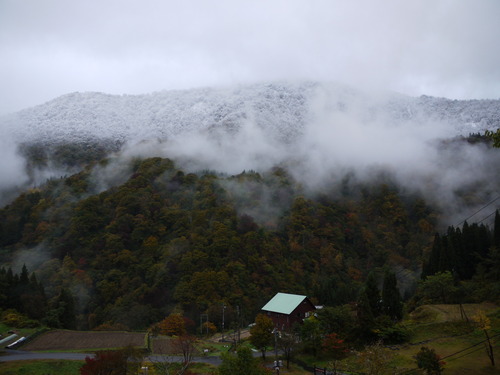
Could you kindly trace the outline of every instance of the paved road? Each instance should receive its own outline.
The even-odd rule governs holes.
[[[6,349],[3,353],[4,354],[0,353],[0,362],[23,360],[53,359],[74,360],[84,360],[86,356],[90,355],[87,353],[47,352],[43,353],[39,352],[29,352],[25,351],[15,350]]]
[[[0,353],[0,362],[26,360],[38,360],[49,359],[72,360],[79,360],[83,361],[86,357],[94,355],[87,353],[50,352],[32,352],[6,349],[3,353]],[[152,362],[160,362],[164,361],[175,362],[182,362],[184,357],[178,356],[168,356],[152,355],[145,358]],[[222,360],[218,357],[213,357],[207,356],[205,357],[194,357],[192,362],[201,362],[215,365],[219,365]]]

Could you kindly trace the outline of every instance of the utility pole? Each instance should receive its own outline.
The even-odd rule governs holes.
[[[239,345],[240,342],[240,309],[238,304],[237,309],[237,328],[238,336],[237,341]]]
[[[275,328],[273,331],[274,335],[275,347],[275,356],[276,362],[278,361],[278,357],[277,340],[278,330]]]
[[[208,314],[201,314],[200,317],[200,333],[203,334],[203,320],[205,320],[206,329],[206,333],[208,337]]]
[[[226,306],[223,301],[222,306],[222,342],[224,342],[224,326],[225,314],[225,310]]]
[[[279,333],[276,327],[273,331],[274,336],[275,354],[274,368],[275,370],[277,375],[281,374],[280,373],[280,367],[282,367],[283,366],[282,361],[278,359],[278,348],[277,344],[278,336]]]

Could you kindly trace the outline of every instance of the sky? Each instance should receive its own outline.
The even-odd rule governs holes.
[[[387,89],[414,96],[424,94],[458,99],[483,98],[500,99],[500,1],[496,0],[254,0],[184,0],[0,0],[0,115],[43,103],[69,92],[98,91],[113,94],[138,94],[164,90],[277,81],[315,80],[342,83],[368,89]]]

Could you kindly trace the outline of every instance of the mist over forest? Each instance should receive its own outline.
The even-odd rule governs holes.
[[[303,365],[328,373],[408,373],[436,371],[456,374],[493,372],[500,317],[500,1],[392,1],[294,0],[237,2],[228,0],[138,1],[0,0],[0,273],[0,339],[7,347],[17,349],[5,361],[24,351],[59,350],[51,345],[73,342],[98,350],[93,358],[88,356],[79,372],[101,372],[108,368],[159,373],[265,374],[271,371],[301,373]],[[13,361],[12,372],[32,372],[47,364],[54,372],[75,373],[77,361],[34,361]],[[104,343],[86,344],[82,337],[118,338],[109,351]],[[289,316],[273,309],[293,300],[299,303]],[[137,337],[137,343],[122,349],[123,337]]]
[[[381,175],[389,175],[405,189],[422,193],[451,217],[466,215],[456,193],[475,185],[475,197],[470,204],[487,202],[496,193],[495,176],[498,155],[482,142],[458,142],[458,138],[500,127],[500,101],[491,100],[461,101],[427,97],[414,98],[390,92],[361,91],[341,84],[310,82],[294,83],[277,83],[157,92],[147,95],[108,95],[100,93],[73,93],[1,118],[0,123],[2,134],[2,148],[0,189],[3,193],[0,202],[4,204],[15,195],[16,189],[43,184],[48,178],[69,175],[82,169],[85,164],[110,155],[114,167],[107,171],[105,180],[96,182],[104,187],[111,182],[111,176],[125,173],[123,165],[131,158],[157,156],[172,158],[187,171],[213,170],[221,173],[236,174],[246,170],[265,171],[276,166],[284,166],[305,189],[318,190],[337,184],[347,176],[352,180],[364,182]]]
[[[481,220],[497,208],[500,154],[484,132],[500,127],[500,100],[461,101],[427,97],[414,98],[391,92],[367,92],[336,84],[304,82],[266,84],[160,92],[134,96],[116,96],[99,93],[73,93],[1,118],[0,201],[0,264],[19,272],[26,266],[44,286],[48,299],[46,311],[57,311],[57,298],[64,289],[75,297],[77,314],[71,328],[85,329],[108,326],[144,329],[177,308],[191,318],[215,308],[220,301],[242,307],[249,322],[260,305],[277,291],[304,293],[323,305],[353,302],[370,269],[380,274],[387,268],[396,272],[401,293],[410,299],[433,247],[434,234],[446,232],[449,226],[461,226],[466,218],[486,226],[481,235],[489,238],[494,217]],[[466,276],[472,278],[475,270],[467,269]],[[480,264],[474,257],[470,267]]]

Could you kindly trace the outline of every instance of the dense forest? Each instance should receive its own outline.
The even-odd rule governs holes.
[[[416,193],[402,192],[387,174],[372,183],[352,182],[349,177],[315,194],[305,190],[282,166],[264,172],[246,171],[236,175],[225,175],[212,171],[185,173],[169,158],[132,159],[129,176],[104,186],[96,171],[106,171],[112,161],[104,159],[71,176],[49,180],[43,185],[28,191],[0,210],[0,275],[0,310],[15,309],[30,318],[51,326],[78,329],[145,329],[176,311],[197,322],[201,314],[208,314],[210,321],[220,325],[221,305],[226,304],[227,328],[236,318],[236,308],[243,323],[250,323],[263,305],[278,291],[308,295],[314,303],[327,306],[340,306],[359,300],[368,287],[378,289],[390,274],[409,307],[433,299],[420,288],[420,278],[451,273],[453,284],[479,293],[456,293],[453,298],[465,301],[498,297],[500,293],[486,293],[498,287],[500,263],[500,219],[497,211],[494,227],[464,222],[462,228],[450,227],[446,233],[439,233],[439,212]],[[33,300],[39,301],[33,309]]]

